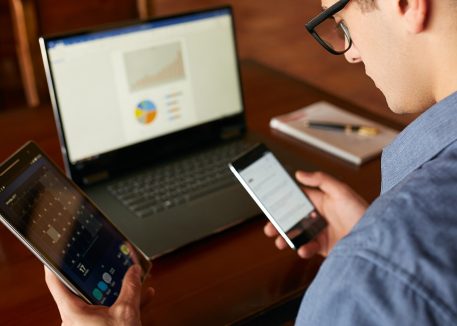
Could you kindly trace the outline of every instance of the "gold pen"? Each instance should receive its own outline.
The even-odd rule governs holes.
[[[379,129],[375,127],[347,124],[332,123],[324,122],[318,122],[308,121],[307,126],[311,128],[322,129],[326,130],[341,131],[347,133],[356,133],[363,136],[372,136],[376,135],[380,133]]]

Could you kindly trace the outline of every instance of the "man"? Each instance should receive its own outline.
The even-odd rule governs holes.
[[[297,324],[312,325],[409,325],[426,324],[449,325],[457,322],[457,214],[454,209],[457,200],[457,0],[322,0],[324,11],[306,25],[310,32],[332,54],[344,54],[349,62],[363,62],[367,73],[384,94],[391,110],[397,113],[422,113],[419,118],[409,125],[382,154],[382,194],[370,207],[347,186],[325,174],[298,172],[296,177],[304,186],[311,187],[305,190],[330,225],[314,241],[298,249],[298,254],[305,258],[320,252],[327,257],[314,281],[305,295],[297,319]],[[265,228],[266,235],[276,238],[276,246],[281,249],[287,246],[268,223]],[[57,280],[48,274],[47,281],[56,299]],[[65,298],[60,295],[59,307],[63,319],[65,310],[73,308],[64,304]],[[138,307],[139,299],[131,304]]]

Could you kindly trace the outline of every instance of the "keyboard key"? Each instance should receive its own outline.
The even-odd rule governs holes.
[[[125,180],[113,184],[108,187],[109,191],[129,209],[139,217],[144,218],[148,217],[170,208],[183,204],[188,201],[196,199],[235,183],[234,178],[229,171],[228,164],[231,160],[248,148],[250,144],[244,141],[237,141],[193,155],[170,164],[157,167]]]

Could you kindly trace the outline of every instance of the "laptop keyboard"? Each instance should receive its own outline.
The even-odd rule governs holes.
[[[111,193],[140,218],[146,218],[163,211],[196,199],[235,183],[235,179],[228,167],[228,163],[251,146],[253,144],[244,140],[240,140],[216,147],[166,165],[160,166],[110,185],[108,188]]]

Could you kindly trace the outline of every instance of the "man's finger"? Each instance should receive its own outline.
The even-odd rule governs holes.
[[[278,232],[271,222],[268,222],[264,227],[264,233],[269,237],[274,237],[278,236],[279,233]]]
[[[338,188],[341,184],[339,181],[328,175],[322,172],[311,172],[297,171],[295,175],[297,180],[304,185],[310,187],[314,187],[318,188],[327,193],[331,193],[339,190]]]
[[[132,265],[129,269],[125,275],[122,284],[121,290],[119,296],[116,301],[115,305],[131,306],[139,309],[141,301],[141,290],[142,286],[141,279],[141,267],[138,265]]]
[[[149,287],[142,291],[141,300],[141,308],[145,307],[149,304],[150,304],[155,294],[155,290],[151,287]]]
[[[310,258],[319,252],[320,248],[320,247],[319,243],[315,240],[308,242],[307,244],[300,247],[297,252],[300,257],[305,259]]]
[[[275,245],[278,249],[282,250],[288,247],[288,245],[284,239],[280,236],[278,236],[275,240]]]
[[[323,213],[321,210],[322,208],[322,204],[324,193],[321,191],[317,189],[307,188],[302,189],[314,205],[316,207],[317,207],[320,212]]]
[[[45,280],[48,287],[58,307],[59,311],[61,315],[65,315],[72,311],[76,311],[81,308],[84,303],[81,298],[80,298],[70,291],[51,270],[44,266],[45,276]]]

